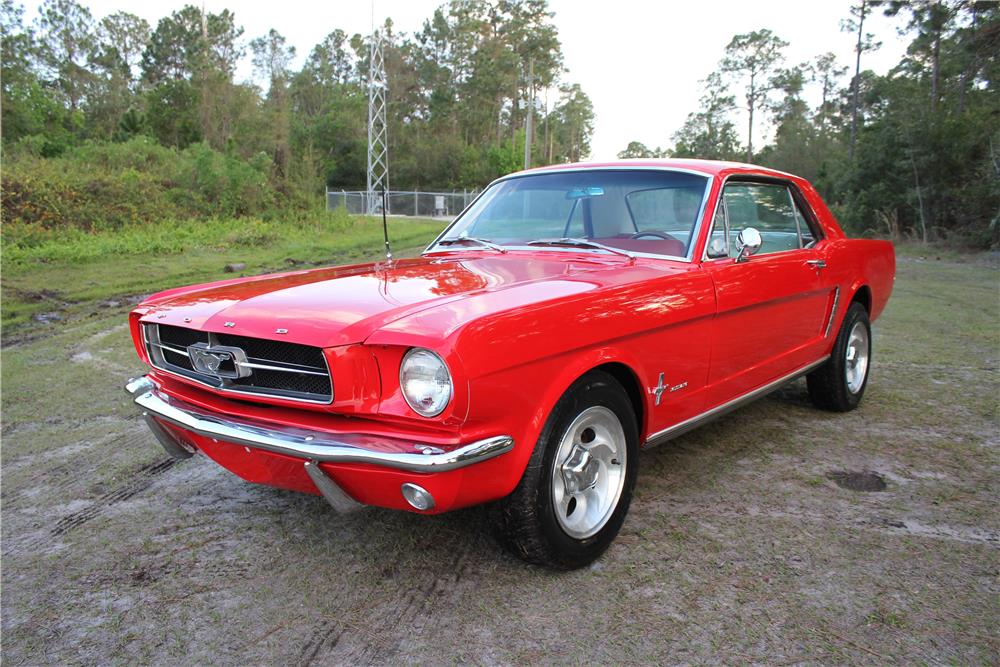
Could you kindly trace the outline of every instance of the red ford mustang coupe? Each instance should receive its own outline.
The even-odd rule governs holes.
[[[658,160],[557,166],[514,174],[494,182],[417,259],[289,272],[169,290],[150,297],[130,314],[131,331],[139,354],[152,370],[126,386],[162,446],[176,458],[200,452],[246,480],[323,496],[342,513],[366,505],[432,514],[489,501],[499,534],[515,553],[530,561],[559,568],[581,567],[597,558],[617,535],[630,505],[642,448],[662,443],[805,374],[812,402],[824,409],[848,412],[863,398],[871,362],[871,324],[883,310],[894,284],[895,258],[889,242],[847,239],[811,184],[798,177],[749,165],[693,160]]]

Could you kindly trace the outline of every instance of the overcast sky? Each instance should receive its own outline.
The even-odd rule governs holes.
[[[563,49],[566,70],[564,81],[580,83],[593,102],[596,116],[591,156],[595,159],[612,159],[634,139],[651,147],[671,145],[670,136],[682,125],[688,113],[696,108],[702,92],[698,82],[713,70],[722,56],[725,46],[733,35],[766,27],[791,44],[785,51],[788,65],[807,60],[830,50],[853,71],[853,38],[839,30],[840,19],[847,17],[850,0],[726,0],[686,2],[642,0],[549,0]],[[233,9],[247,40],[275,28],[298,49],[299,62],[327,34],[338,27],[349,34],[370,32],[373,6],[364,0],[334,0],[323,3],[288,0],[204,0],[209,12]],[[444,0],[377,0],[373,9],[377,23],[390,16],[398,32],[414,33]],[[900,60],[908,40],[896,34],[897,21],[876,15],[871,20],[871,30],[882,43],[882,49],[868,56],[862,66],[883,74]],[[188,3],[183,0],[132,2],[109,0],[81,0],[99,18],[120,9],[136,13],[151,23]],[[26,20],[33,20],[38,2],[28,0]],[[250,77],[249,58],[239,76]],[[745,139],[743,120],[738,127]]]

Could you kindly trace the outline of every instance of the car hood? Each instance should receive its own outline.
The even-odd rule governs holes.
[[[362,342],[382,326],[423,310],[477,294],[510,290],[529,285],[533,300],[544,300],[595,288],[607,283],[621,283],[627,261],[620,257],[594,254],[587,256],[564,253],[507,253],[477,252],[451,256],[432,256],[391,262],[308,270],[232,280],[167,291],[153,296],[144,303],[143,321],[263,338],[276,338],[314,346],[327,347]]]

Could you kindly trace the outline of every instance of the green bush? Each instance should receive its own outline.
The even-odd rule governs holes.
[[[266,155],[247,161],[215,151],[205,144],[195,144],[180,151],[162,146],[145,137],[139,136],[120,143],[91,141],[62,151],[57,157],[48,156],[47,139],[38,135],[22,138],[5,156],[2,189],[2,218],[5,229],[11,225],[35,225],[46,229],[71,228],[83,230],[119,229],[132,224],[141,224],[188,218],[239,218],[253,216],[270,219],[309,208],[309,197],[278,190],[269,179],[270,162]]]

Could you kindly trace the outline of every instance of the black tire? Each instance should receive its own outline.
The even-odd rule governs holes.
[[[849,307],[839,331],[829,360],[807,376],[807,383],[809,396],[814,405],[822,409],[838,412],[846,412],[855,409],[859,404],[866,389],[871,368],[871,327],[867,311],[863,305],[854,301]],[[847,357],[850,336],[856,325],[862,327],[867,337],[867,363],[863,379],[859,387],[852,391],[847,379],[848,362]]]
[[[501,540],[510,551],[526,561],[556,569],[566,570],[586,566],[598,558],[608,547],[619,532],[628,510],[636,480],[638,449],[638,429],[636,416],[626,392],[615,378],[601,371],[592,371],[575,382],[559,400],[544,426],[520,483],[511,495],[493,505],[493,521]],[[593,535],[584,539],[576,539],[563,530],[556,516],[552,488],[552,478],[554,461],[561,439],[575,419],[585,411],[596,406],[607,408],[617,417],[625,436],[626,455],[623,487],[613,511],[605,524]]]

